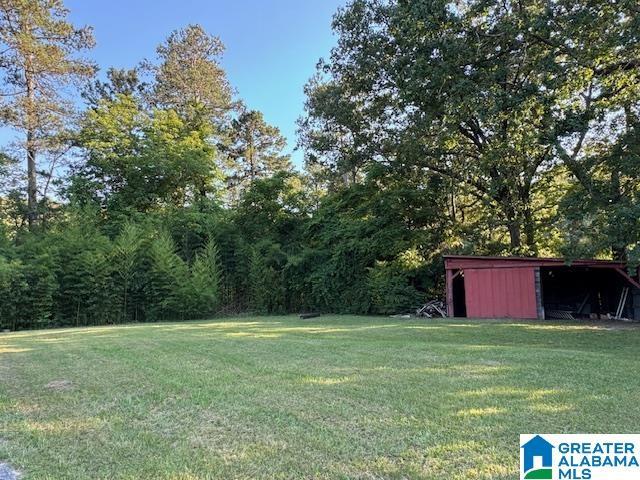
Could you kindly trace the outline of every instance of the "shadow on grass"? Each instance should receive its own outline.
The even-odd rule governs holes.
[[[614,347],[621,353],[637,353],[637,341],[640,336],[640,329],[635,326],[625,326],[553,322],[489,320],[460,320],[456,319],[391,321],[387,318],[375,317],[348,317],[330,316],[312,322],[299,320],[293,317],[275,317],[262,320],[241,319],[176,323],[138,324],[37,331],[13,332],[0,335],[0,355],[23,353],[55,344],[96,346],[100,341],[125,346],[132,342],[160,340],[166,343],[168,335],[171,342],[191,341],[192,337],[202,337],[222,342],[226,338],[234,341],[275,340],[294,341],[327,340],[338,345],[359,343],[363,340],[381,342],[380,345],[404,344],[409,343],[416,347],[416,342],[424,342],[425,347],[438,345],[469,349],[503,349],[520,348],[525,344],[528,348],[555,349],[567,351],[607,351]]]

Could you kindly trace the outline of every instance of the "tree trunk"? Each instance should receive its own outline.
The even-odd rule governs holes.
[[[522,246],[521,233],[521,228],[518,221],[516,219],[508,220],[507,225],[510,237],[510,242],[511,250],[514,252],[518,251]]]
[[[512,202],[510,202],[508,198],[503,198],[499,204],[506,220],[506,226],[508,230],[510,238],[510,248],[513,253],[517,253],[521,249],[522,243],[521,227],[516,210]]]
[[[37,220],[37,189],[36,166],[36,149],[34,143],[34,135],[31,130],[27,132],[27,165],[28,179],[27,192],[28,210],[27,208],[28,223],[30,230],[34,227]]]
[[[27,215],[29,228],[33,229],[37,220],[37,183],[36,170],[37,166],[36,161],[37,150],[36,139],[35,100],[35,86],[33,77],[30,68],[30,62],[27,62],[27,68],[25,69],[26,97],[26,142],[27,164],[27,176],[28,180],[27,189]]]
[[[257,176],[257,167],[255,164],[256,159],[255,158],[255,152],[254,148],[253,135],[250,135],[246,153],[247,159],[249,163],[250,169],[250,183],[252,186]]]
[[[524,228],[526,239],[526,244],[529,250],[529,253],[536,255],[538,254],[535,235],[535,225],[531,209],[528,205],[524,210]]]

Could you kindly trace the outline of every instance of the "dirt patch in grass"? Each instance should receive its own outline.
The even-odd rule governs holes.
[[[496,367],[501,365],[503,364],[499,361],[495,360],[487,360],[483,359],[478,363],[481,365],[492,367]]]
[[[59,380],[55,380],[51,381],[44,386],[48,389],[58,391],[65,391],[73,389],[73,383],[69,380],[61,379]]]
[[[16,480],[20,478],[21,474],[17,471],[11,468],[8,464],[4,463],[0,463],[0,480]]]

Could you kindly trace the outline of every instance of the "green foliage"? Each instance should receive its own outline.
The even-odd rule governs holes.
[[[132,282],[138,272],[138,268],[141,263],[141,248],[143,244],[142,230],[133,224],[126,224],[122,230],[119,236],[115,239],[111,257],[113,264],[114,272],[120,286],[119,304],[121,313],[121,320],[128,320],[130,306],[128,303],[129,298],[135,286]]]
[[[303,236],[304,248],[287,270],[299,272],[298,280],[289,284],[306,306],[323,311],[335,311],[355,313],[367,313],[380,310],[380,305],[372,305],[373,289],[379,283],[370,281],[371,270],[382,262],[392,262],[405,252],[414,248],[421,259],[421,268],[432,265],[438,261],[437,249],[445,237],[449,221],[434,206],[444,201],[438,192],[438,180],[433,177],[433,190],[422,191],[412,184],[412,175],[406,173],[402,179],[370,169],[369,181],[342,189],[324,197],[321,206],[307,223]],[[431,290],[438,273],[425,277],[416,266],[402,266],[405,282],[422,291]]]
[[[22,271],[22,265],[17,261],[10,261],[0,255],[0,296],[3,300],[0,303],[0,329],[15,329],[19,327],[31,327],[31,323],[24,318],[20,310],[22,301],[28,298],[28,285]]]
[[[287,259],[279,244],[268,241],[262,241],[250,250],[249,282],[250,290],[249,299],[250,297],[249,310],[260,313],[282,313],[287,310],[286,289],[283,272]]]
[[[197,316],[210,315],[216,312],[220,302],[221,270],[219,262],[219,255],[217,246],[213,240],[209,240],[201,251],[196,254],[195,260],[191,268],[191,276],[189,281],[186,285],[185,294],[185,302],[190,316]]]
[[[95,80],[87,85],[81,94],[91,108],[98,108],[102,101],[115,101],[118,95],[122,95],[140,98],[145,95],[148,85],[140,80],[140,69],[136,68],[128,70],[111,67],[106,71],[107,81]]]
[[[173,110],[179,113],[182,118],[190,119],[203,116],[216,128],[221,128],[227,119],[229,112],[234,106],[232,100],[232,90],[224,70],[219,63],[225,47],[219,38],[208,33],[199,25],[190,24],[184,28],[173,31],[166,40],[156,48],[158,65],[146,61],[146,65],[155,75],[150,101],[154,106]]]
[[[289,156],[282,153],[287,143],[278,128],[268,125],[264,120],[262,113],[257,111],[243,111],[238,118],[233,120],[229,133],[229,144],[224,148],[229,159],[229,173],[227,180],[232,202],[237,201],[251,184],[258,179],[272,176],[276,173],[290,171],[291,167]]]
[[[411,271],[404,268],[398,262],[377,262],[375,266],[369,269],[367,279],[368,288],[371,296],[371,312],[379,314],[390,314],[406,312],[413,313],[425,297],[410,284],[410,277]]]
[[[53,325],[54,295],[58,287],[54,273],[54,259],[50,253],[42,251],[40,252],[30,252],[26,257],[21,270],[22,276],[26,285],[26,291],[23,291],[22,300],[18,306],[16,315],[17,319],[16,328],[30,327],[41,328]]]
[[[146,302],[148,306],[146,312],[148,319],[153,320],[159,320],[175,318],[181,318],[184,313],[183,298],[181,290],[183,286],[189,279],[188,268],[184,261],[176,253],[176,247],[168,233],[164,232],[152,240],[148,254],[150,266],[148,270],[145,284]]]
[[[75,171],[69,191],[70,198],[80,205],[93,204],[101,205],[115,211],[130,209],[147,213],[168,206],[182,207],[203,199],[214,191],[221,178],[220,168],[212,161],[216,153],[216,148],[209,140],[213,127],[200,119],[185,120],[173,110],[157,110],[146,112],[138,99],[126,94],[117,94],[114,100],[101,100],[97,107],[89,110],[86,114],[77,141],[86,153],[87,162]]]
[[[638,173],[624,174],[635,161],[637,173],[638,75],[639,71],[637,1],[605,2],[596,9],[589,1],[557,1],[501,2],[489,0],[451,2],[355,0],[337,13],[333,25],[339,40],[329,59],[320,63],[318,75],[307,85],[307,115],[300,121],[302,143],[306,147],[308,162],[332,173],[333,184],[363,182],[370,164],[387,164],[400,171],[411,167],[437,174],[447,183],[451,199],[449,213],[460,226],[469,249],[478,252],[536,254],[550,218],[539,192],[550,185],[543,179],[561,163],[572,175],[571,181],[581,185],[594,215],[598,209],[607,215],[633,201],[625,184],[638,184]],[[637,237],[611,234],[607,253],[622,258]],[[553,192],[546,190],[543,195],[553,199]]]
[[[57,249],[56,275],[58,283],[58,289],[56,293],[56,324],[101,324],[115,322],[118,318],[116,314],[118,307],[113,265],[111,259],[112,243],[87,223],[82,227],[74,222],[64,228],[51,239]]]

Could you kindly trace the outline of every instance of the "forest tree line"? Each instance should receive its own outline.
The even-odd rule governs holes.
[[[442,254],[533,255],[614,258],[638,265],[640,258],[640,11],[635,0],[572,0],[513,2],[490,0],[354,0],[335,14],[333,26],[338,42],[307,84],[305,111],[299,121],[298,147],[304,151],[305,168],[293,167],[282,133],[239,99],[222,66],[223,41],[196,24],[177,29],[157,47],[156,55],[131,68],[99,71],[89,57],[94,43],[92,28],[73,25],[61,0],[0,0],[0,121],[16,140],[5,140],[0,157],[0,329],[186,319],[245,312],[278,313],[305,311],[388,314],[406,311],[429,298],[442,297]]]

